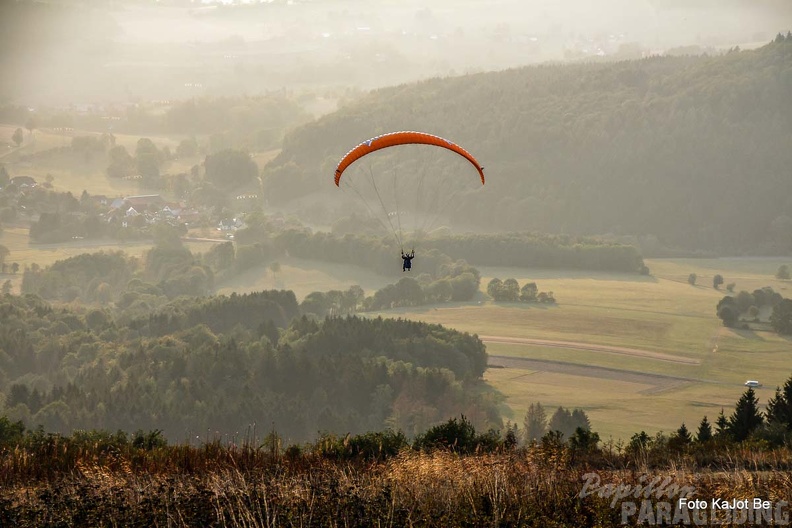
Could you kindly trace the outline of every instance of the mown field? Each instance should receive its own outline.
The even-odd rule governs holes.
[[[298,300],[302,300],[305,296],[314,291],[345,290],[354,285],[360,285],[368,295],[388,284],[388,279],[375,273],[358,267],[341,264],[323,263],[290,257],[278,260],[279,268],[276,272],[268,266],[255,267],[227,280],[220,284],[217,291],[221,294],[244,293],[272,289],[288,289],[294,291]]]
[[[490,368],[484,378],[503,399],[502,410],[506,418],[521,423],[530,403],[540,402],[552,411],[557,406],[584,408],[602,438],[626,439],[642,429],[650,433],[675,431],[683,421],[693,430],[704,415],[714,422],[722,407],[728,415],[744,389],[745,379],[758,379],[764,385],[756,391],[762,405],[792,373],[792,340],[767,332],[725,329],[715,314],[715,306],[726,290],[712,288],[713,275],[722,274],[726,284],[735,282],[735,292],[769,286],[789,297],[792,283],[773,278],[779,265],[792,263],[792,258],[762,259],[660,259],[647,261],[653,276],[643,277],[614,274],[504,268],[483,268],[482,290],[492,277],[536,281],[540,291],[552,291],[559,304],[551,307],[489,302],[386,311],[381,314],[438,323],[484,336],[542,339],[562,342],[553,347],[533,344],[487,343],[491,363],[502,368]],[[567,347],[568,342],[638,349],[692,360],[698,364],[661,360],[637,355]],[[690,272],[698,275],[696,287],[686,283]]]

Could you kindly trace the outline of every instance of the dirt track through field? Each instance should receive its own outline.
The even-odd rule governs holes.
[[[632,356],[669,362],[693,365],[700,365],[699,360],[657,352],[630,348],[586,343],[539,339],[496,336],[479,335],[479,339],[485,343],[493,343],[550,347],[580,350]]]
[[[591,366],[568,363],[560,361],[512,357],[508,356],[497,356],[489,355],[489,367],[521,369],[535,372],[530,376],[524,377],[525,381],[530,381],[532,376],[539,376],[544,372],[550,372],[576,376],[589,377],[641,384],[651,386],[647,389],[640,392],[643,394],[652,394],[672,389],[680,388],[692,383],[701,382],[705,380],[659,374],[638,372],[605,367]]]

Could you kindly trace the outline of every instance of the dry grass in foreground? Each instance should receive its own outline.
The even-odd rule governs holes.
[[[76,446],[54,438],[37,446],[6,449],[0,458],[0,526],[32,527],[51,526],[235,526],[258,527],[295,526],[557,526],[622,526],[622,504],[633,497],[615,499],[613,489],[601,485],[626,486],[644,491],[651,479],[671,481],[670,493],[681,486],[695,487],[694,497],[706,500],[759,497],[771,501],[792,501],[792,453],[786,449],[767,452],[734,445],[708,457],[704,468],[696,456],[685,454],[665,463],[603,452],[582,458],[563,445],[546,445],[474,455],[461,455],[446,451],[423,452],[407,449],[390,458],[368,460],[297,451],[284,456],[270,449],[209,444],[198,447],[182,446],[119,449],[108,443]],[[595,473],[601,491],[581,495],[584,484]],[[665,501],[675,503],[679,494],[668,497],[649,495],[653,506]],[[626,524],[635,525],[640,517],[631,515]]]

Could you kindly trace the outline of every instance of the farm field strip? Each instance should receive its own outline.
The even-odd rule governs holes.
[[[508,356],[489,355],[488,367],[524,370],[529,369],[535,374],[540,375],[548,372],[552,372],[589,378],[596,378],[634,383],[651,386],[642,393],[658,392],[660,390],[679,387],[694,382],[708,382],[707,380],[679,377],[661,374],[640,372],[614,368],[586,365],[582,365],[559,361],[543,359],[519,358]]]
[[[641,312],[633,312],[625,308],[613,309],[603,306],[596,308],[584,308],[562,304],[551,307],[528,306],[517,303],[498,303],[486,302],[480,305],[442,306],[430,308],[397,309],[380,312],[383,316],[400,316],[450,326],[456,329],[476,334],[531,339],[544,339],[558,341],[571,341],[570,336],[577,342],[612,347],[630,348],[650,351],[675,357],[698,359],[706,355],[710,336],[720,323],[715,316],[711,319],[652,315]],[[718,301],[713,300],[712,307]]]
[[[711,377],[709,372],[703,365],[695,366],[676,363],[657,361],[636,356],[629,356],[610,354],[578,349],[571,349],[533,345],[504,344],[491,342],[486,345],[488,354],[506,357],[542,360],[557,361],[570,364],[640,372],[677,377],[704,379],[711,379],[715,381],[725,381],[715,377]]]
[[[479,338],[485,343],[491,342],[495,343],[525,345],[538,345],[548,347],[552,347],[583,350],[648,358],[660,361],[664,361],[694,365],[700,364],[699,360],[633,348],[617,347],[578,342],[523,338],[519,338],[499,336],[480,335]]]

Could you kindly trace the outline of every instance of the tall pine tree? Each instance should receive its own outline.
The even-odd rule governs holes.
[[[783,425],[787,430],[792,430],[792,376],[786,382],[783,389],[777,388],[774,397],[769,400],[767,408],[767,421],[770,423],[775,423]]]
[[[704,443],[712,439],[713,436],[711,424],[708,421],[707,417],[705,416],[700,423],[697,433],[696,438],[697,442]]]
[[[763,417],[759,409],[758,400],[753,389],[749,387],[738,401],[734,412],[729,419],[728,430],[734,440],[740,442],[746,440],[751,434],[755,430],[763,424]]]
[[[729,421],[725,416],[723,408],[722,408],[716,421],[716,436],[721,438],[728,437],[729,433],[729,427],[728,429]]]
[[[541,403],[530,404],[530,405],[524,419],[524,426],[525,442],[528,443],[541,439],[547,431],[547,415]]]
[[[692,440],[690,433],[686,426],[684,422],[683,422],[680,428],[676,432],[676,437],[681,443],[685,444],[689,444]]]

